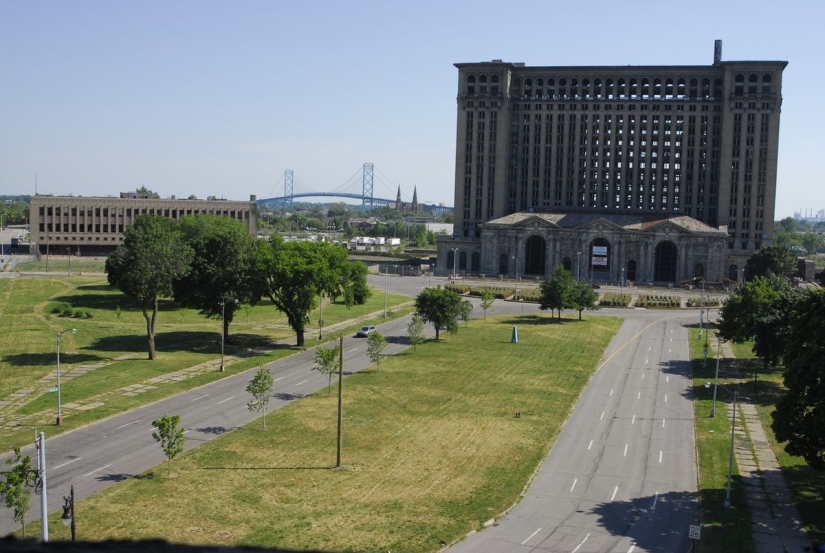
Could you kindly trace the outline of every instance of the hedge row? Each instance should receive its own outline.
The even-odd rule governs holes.
[[[47,306],[47,311],[60,317],[83,319],[89,319],[93,317],[89,310],[73,309],[69,303],[65,302],[52,302]]]
[[[640,295],[636,301],[635,307],[672,309],[672,308],[681,308],[681,297],[677,296],[663,295]]]
[[[619,294],[611,292],[606,292],[603,296],[599,303],[600,306],[613,307],[627,307],[632,299],[631,294]]]

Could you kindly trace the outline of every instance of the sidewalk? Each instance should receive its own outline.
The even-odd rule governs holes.
[[[745,503],[750,514],[752,531],[757,553],[800,553],[812,550],[811,543],[801,523],[801,519],[769,443],[755,406],[748,398],[741,398],[737,405],[734,448],[736,461],[745,491]],[[732,362],[723,364],[724,372],[720,367],[720,374],[733,378],[745,378],[737,368],[733,350],[727,342],[721,346],[724,358]],[[726,403],[725,407],[729,418],[733,415],[733,403]]]

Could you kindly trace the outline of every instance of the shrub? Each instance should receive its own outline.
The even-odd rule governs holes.
[[[677,296],[663,295],[642,295],[637,298],[636,307],[642,307],[650,309],[677,309],[681,307],[681,297]]]
[[[632,298],[630,294],[623,294],[625,295],[609,292],[605,293],[599,303],[600,306],[615,307],[627,307],[629,304]]]
[[[47,312],[54,314],[60,314],[64,313],[67,309],[71,311],[71,305],[65,302],[51,302],[47,307]]]
[[[709,298],[705,297],[704,300],[693,298],[686,300],[686,307],[700,307],[702,306],[707,307],[714,307],[720,305],[720,301],[716,298]]]
[[[61,316],[64,317],[72,317],[74,313],[70,305],[66,304],[68,305],[61,311]]]

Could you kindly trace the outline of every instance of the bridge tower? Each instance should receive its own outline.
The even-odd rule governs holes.
[[[284,175],[284,195],[283,205],[286,207],[291,209],[293,205],[293,196],[294,192],[293,181],[293,170],[285,170]]]
[[[363,181],[362,198],[362,211],[366,211],[368,209],[373,209],[373,175],[374,165],[371,163],[364,163],[363,168],[363,176],[362,183]]]

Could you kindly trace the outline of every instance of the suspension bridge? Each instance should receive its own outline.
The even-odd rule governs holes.
[[[299,184],[296,190],[294,174],[292,170],[285,170],[283,177],[283,195],[259,200],[257,205],[271,209],[287,209],[291,208],[295,199],[315,197],[329,197],[353,199],[361,201],[361,210],[367,211],[379,206],[396,206],[398,198],[383,198],[375,196],[375,169],[373,163],[364,163],[361,169],[340,186],[331,191],[315,191]],[[439,215],[453,211],[453,207],[422,203],[418,206],[422,211]],[[379,182],[392,192],[392,187],[379,178]],[[410,200],[401,200],[404,205],[410,205]]]

